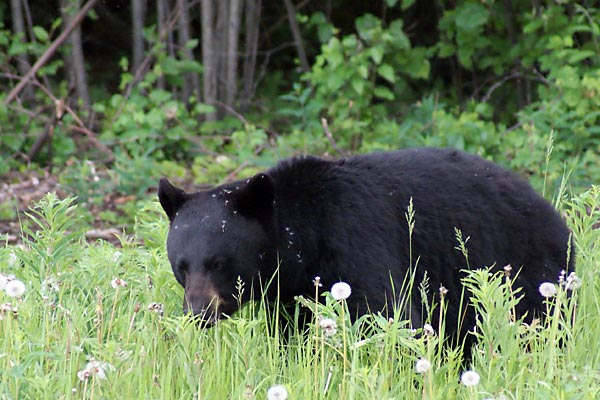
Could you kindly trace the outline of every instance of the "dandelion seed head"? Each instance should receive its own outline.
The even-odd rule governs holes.
[[[114,367],[110,364],[105,362],[101,362],[92,358],[86,365],[84,369],[77,372],[77,376],[79,380],[83,381],[91,377],[95,377],[104,381],[107,377],[105,372],[114,370]]]
[[[367,344],[369,342],[365,339],[363,339],[356,342],[352,345],[352,348],[356,349],[361,347]]]
[[[573,291],[574,290],[576,290],[580,288],[582,283],[580,278],[577,276],[575,272],[571,272],[566,278],[565,289]]]
[[[435,331],[431,324],[424,324],[423,329],[424,334],[428,337],[431,337],[435,336]]]
[[[115,251],[112,256],[112,262],[115,263],[119,262],[120,258],[121,260],[122,253],[119,251]]]
[[[539,287],[539,291],[542,296],[546,298],[548,298],[552,297],[556,295],[557,291],[556,285],[550,282],[543,282]]]
[[[439,292],[441,297],[443,298],[448,293],[448,289],[446,288],[442,285],[440,285]]]
[[[321,280],[320,276],[315,276],[315,278],[313,280],[313,285],[316,287],[322,287]]]
[[[5,290],[7,284],[12,281],[16,280],[16,277],[13,275],[5,274],[1,274],[0,272],[0,290]]]
[[[331,293],[332,297],[336,300],[344,300],[348,298],[351,294],[351,289],[350,285],[344,282],[338,282],[333,285],[331,289]]]
[[[286,400],[288,396],[288,393],[286,389],[283,385],[275,385],[268,389],[267,394],[267,400]]]
[[[84,381],[88,379],[90,377],[91,373],[85,369],[77,372],[77,376],[80,381]]]
[[[148,305],[148,310],[151,311],[155,312],[160,315],[158,316],[163,316],[164,312],[164,305],[160,303],[157,303],[153,302]]]
[[[477,385],[480,381],[480,377],[478,373],[474,371],[470,370],[468,370],[463,373],[461,377],[461,382],[464,386],[468,387],[472,387]]]
[[[114,289],[117,289],[119,287],[127,287],[127,282],[124,280],[120,278],[117,277],[113,279],[112,278],[111,285]]]
[[[4,289],[7,295],[11,297],[20,297],[24,294],[26,290],[26,286],[25,285],[22,281],[15,279],[6,283],[6,285]]]
[[[337,325],[335,321],[333,319],[329,318],[322,318],[319,322],[319,326],[323,331],[323,332],[326,337],[330,337],[335,335],[337,331]]]
[[[54,278],[52,277],[48,277],[42,281],[41,290],[41,291],[44,295],[48,295],[52,293],[53,292],[59,292],[61,283]]]
[[[18,309],[15,305],[15,307],[10,303],[5,303],[0,305],[0,320],[3,320],[5,315],[10,315],[8,314],[12,313],[14,317],[18,317]]]
[[[431,364],[428,360],[424,358],[420,358],[416,363],[416,370],[419,374],[423,374],[428,372],[431,368]]]

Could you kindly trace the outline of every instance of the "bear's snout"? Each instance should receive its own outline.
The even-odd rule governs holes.
[[[191,313],[202,323],[202,325],[207,327],[215,323],[222,318],[222,309],[225,304],[225,302],[218,292],[214,283],[201,272],[187,274],[184,290],[185,289],[183,308],[184,314]]]

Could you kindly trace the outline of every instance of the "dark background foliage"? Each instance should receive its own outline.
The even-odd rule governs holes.
[[[114,203],[114,195],[142,198],[160,175],[168,175],[185,184],[215,183],[253,173],[285,156],[308,153],[334,157],[355,153],[418,146],[450,146],[477,153],[520,172],[549,197],[554,194],[565,176],[572,187],[584,186],[596,181],[600,168],[598,162],[600,127],[600,9],[594,1],[483,1],[409,0],[361,1],[169,0],[97,1],[66,41],[53,49],[52,45],[86,3],[82,0],[13,0],[0,4],[0,166],[6,184],[15,184],[31,175],[53,177],[59,190],[78,194],[80,203]],[[49,55],[22,90],[11,93],[37,60]]]

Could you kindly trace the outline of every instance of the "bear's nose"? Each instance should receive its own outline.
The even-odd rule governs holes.
[[[193,314],[195,318],[206,323],[214,324],[220,317],[219,304],[223,302],[215,286],[210,279],[200,272],[189,273],[186,278],[184,299],[183,306],[183,312]]]

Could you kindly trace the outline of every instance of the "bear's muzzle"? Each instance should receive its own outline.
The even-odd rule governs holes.
[[[209,327],[223,317],[222,309],[227,308],[227,303],[220,295],[215,286],[205,274],[200,272],[192,272],[187,275],[185,280],[183,310],[184,314],[191,313],[203,327]]]

